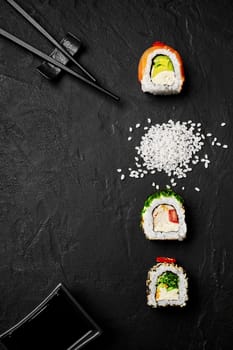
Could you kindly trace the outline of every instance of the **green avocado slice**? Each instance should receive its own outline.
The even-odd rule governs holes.
[[[151,77],[153,78],[161,72],[166,71],[173,71],[174,73],[174,68],[171,60],[168,56],[164,55],[157,55],[153,60],[151,72]]]

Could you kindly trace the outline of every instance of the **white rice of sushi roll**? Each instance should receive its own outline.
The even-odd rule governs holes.
[[[185,220],[185,210],[183,206],[183,202],[182,198],[173,191],[169,189],[169,190],[160,191],[148,197],[143,208],[141,216],[141,225],[145,234],[146,238],[150,240],[177,240],[181,241],[186,238],[187,226]],[[171,224],[167,227],[172,229],[170,230],[166,230],[164,225],[160,225],[159,230],[154,231],[154,221],[153,214],[155,209],[165,205],[169,207],[173,207],[176,212],[178,220],[178,224]]]
[[[184,307],[188,299],[188,282],[186,274],[183,269],[183,268],[178,266],[174,264],[164,263],[159,263],[151,268],[148,273],[147,282],[146,280],[147,290],[147,305],[157,308],[157,307],[174,306]],[[157,290],[157,285],[158,279],[164,272],[172,272],[178,276],[178,292],[171,294],[175,297],[166,298],[166,293],[164,298],[160,300],[156,300]]]

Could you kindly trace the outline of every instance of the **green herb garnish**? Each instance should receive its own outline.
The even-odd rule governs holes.
[[[142,210],[142,213],[143,215],[146,211],[148,207],[149,208],[152,202],[155,198],[166,197],[173,197],[179,202],[183,205],[184,201],[183,198],[173,191],[169,189],[161,191],[159,191],[155,193],[148,197],[144,204],[144,206]]]
[[[159,277],[157,281],[157,286],[163,287],[167,286],[166,287],[168,291],[175,289],[178,289],[178,285],[179,279],[178,275],[172,272],[168,271],[166,272],[165,272],[161,275]]]

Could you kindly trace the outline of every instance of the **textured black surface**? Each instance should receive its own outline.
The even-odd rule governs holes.
[[[144,350],[150,348],[195,350],[199,349],[224,350],[232,349],[233,331],[233,305],[232,300],[233,278],[233,240],[232,217],[233,190],[232,141],[232,50],[233,46],[232,1],[167,1],[59,0],[35,1],[30,0],[19,2],[59,40],[68,30],[77,35],[87,46],[80,60],[97,78],[103,85],[122,97],[120,104],[65,75],[57,85],[47,81],[34,71],[40,60],[0,38],[0,267],[0,331],[6,330],[30,311],[60,282],[64,282],[104,331],[103,335],[86,348],[115,350],[124,349]],[[207,171],[198,166],[185,180],[178,183],[176,190],[180,194],[182,185],[187,210],[188,238],[185,242],[151,242],[146,240],[139,227],[140,213],[145,198],[153,191],[151,184],[153,178],[148,176],[141,180],[127,179],[121,182],[115,169],[130,167],[134,155],[133,144],[127,141],[128,128],[138,122],[143,124],[148,116],[156,123],[171,119],[201,121],[205,130],[210,131],[229,146],[228,150],[209,147],[211,163]],[[156,97],[143,94],[137,82],[137,63],[142,52],[156,40],[163,41],[177,49],[183,58],[187,80],[183,91],[178,97]],[[148,269],[152,266],[157,255],[174,256],[189,274],[190,300],[186,308],[154,310],[145,305],[145,281]],[[0,25],[48,53],[52,50],[51,46],[2,0],[0,14]],[[194,190],[195,185],[202,189],[199,193]],[[163,174],[157,181],[164,184]],[[228,124],[223,128],[219,127],[222,121]]]

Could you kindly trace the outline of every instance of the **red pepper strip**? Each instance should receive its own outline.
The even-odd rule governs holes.
[[[169,221],[173,223],[178,223],[178,218],[177,213],[175,209],[170,209],[168,213],[169,217]]]
[[[162,47],[166,45],[162,42],[158,41],[157,41],[153,43],[152,46],[161,46]]]
[[[171,264],[172,263],[176,263],[176,259],[175,258],[163,257],[157,257],[156,260],[157,263],[167,263]]]

